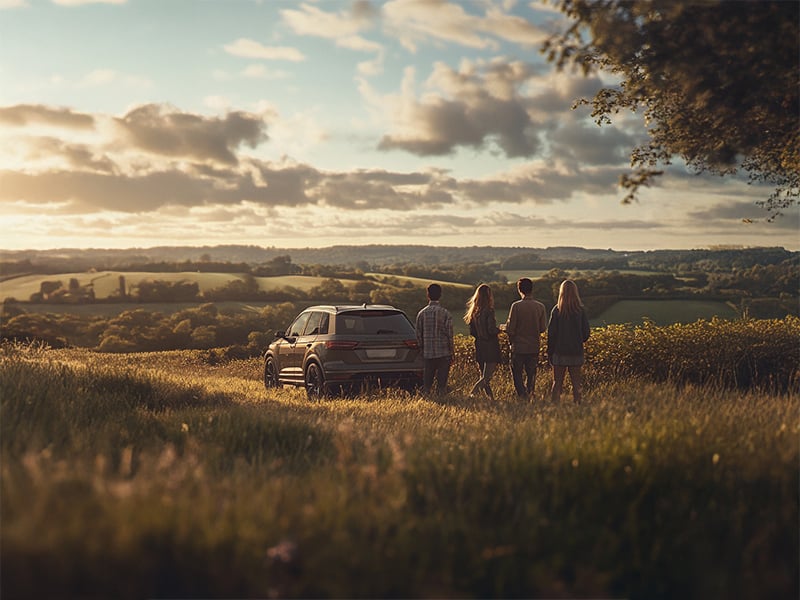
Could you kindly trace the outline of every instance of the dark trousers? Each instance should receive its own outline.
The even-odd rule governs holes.
[[[434,380],[437,382],[437,394],[442,395],[447,393],[447,385],[451,361],[451,357],[445,357],[430,359],[424,359],[423,388],[425,393],[429,394],[433,388]]]
[[[537,355],[525,353],[512,353],[511,360],[511,368],[514,386],[518,396],[523,397],[532,397],[533,395],[537,369]],[[527,375],[527,381],[525,381],[523,375]]]

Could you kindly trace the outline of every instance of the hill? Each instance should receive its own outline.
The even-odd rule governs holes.
[[[0,275],[23,272],[26,267],[33,269],[45,264],[55,272],[89,270],[112,270],[129,265],[159,262],[222,262],[260,264],[288,255],[295,264],[339,265],[367,269],[399,264],[412,264],[428,266],[467,263],[494,264],[503,269],[530,268],[552,269],[587,268],[665,270],[700,268],[706,271],[721,269],[745,268],[757,265],[777,264],[786,260],[797,260],[800,254],[780,247],[766,248],[717,248],[684,250],[616,251],[612,249],[589,249],[578,247],[550,247],[546,248],[475,246],[465,247],[406,245],[340,245],[321,248],[284,248],[241,245],[178,247],[165,246],[148,248],[109,249],[0,250]]]

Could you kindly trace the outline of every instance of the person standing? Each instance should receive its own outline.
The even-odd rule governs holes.
[[[494,396],[490,384],[491,379],[497,365],[501,360],[501,353],[498,338],[499,329],[496,322],[493,293],[490,287],[481,283],[467,303],[467,310],[464,316],[464,321],[469,325],[470,333],[475,339],[475,357],[480,370],[481,376],[470,391],[470,397],[482,390],[494,401]]]
[[[540,343],[540,336],[546,329],[547,323],[546,310],[543,304],[532,297],[533,283],[529,278],[520,278],[517,283],[517,290],[522,298],[511,305],[505,329],[511,348],[511,368],[513,381],[516,393],[519,399],[534,399],[534,388],[536,376]]]
[[[566,371],[569,372],[574,401],[580,404],[582,389],[581,367],[584,362],[584,345],[590,334],[589,322],[578,292],[577,286],[573,280],[564,280],[560,286],[558,300],[551,312],[547,333],[547,351],[548,359],[553,368],[553,381],[551,396],[554,403],[559,401]]]
[[[443,288],[438,284],[432,283],[427,288],[428,305],[423,308],[418,312],[416,320],[416,334],[418,343],[422,352],[424,365],[423,382],[423,389],[426,395],[431,393],[435,380],[437,385],[437,393],[441,395],[446,394],[450,367],[454,354],[453,327],[451,315],[440,303]]]

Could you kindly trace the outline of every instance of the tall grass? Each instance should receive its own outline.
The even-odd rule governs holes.
[[[202,353],[177,352],[107,357],[80,351],[48,351],[16,347],[0,352],[1,547],[3,597],[480,597],[781,598],[798,596],[798,467],[800,459],[800,403],[796,392],[744,391],[717,383],[668,385],[651,378],[591,379],[584,405],[511,402],[506,372],[496,375],[499,402],[466,397],[474,373],[465,349],[454,370],[453,394],[438,402],[390,391],[310,404],[301,390],[264,390],[258,360],[208,366]],[[547,376],[540,375],[539,392],[546,391]]]

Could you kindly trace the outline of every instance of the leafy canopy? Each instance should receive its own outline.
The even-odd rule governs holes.
[[[628,191],[623,202],[634,200],[640,187],[649,185],[674,156],[680,156],[691,169],[726,175],[742,170],[748,174],[750,182],[764,182],[774,187],[769,198],[758,203],[768,209],[772,219],[800,198],[800,103],[798,99],[798,51],[800,36],[800,3],[793,1],[669,0],[555,0],[572,25],[547,40],[542,52],[561,69],[568,65],[581,67],[585,75],[601,70],[615,74],[620,80],[618,87],[601,89],[592,100],[578,101],[593,106],[592,116],[598,124],[611,123],[611,116],[625,109],[642,110],[648,129],[649,141],[631,151],[632,173],[621,176],[620,185]]]

